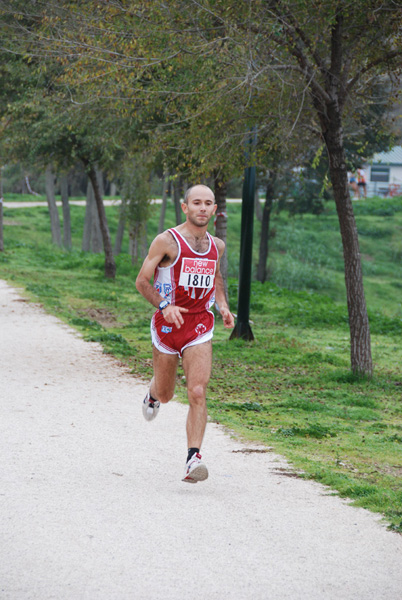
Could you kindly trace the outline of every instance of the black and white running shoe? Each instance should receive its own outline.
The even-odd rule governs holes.
[[[202,456],[196,452],[186,464],[184,476],[182,479],[183,482],[192,483],[196,483],[199,481],[207,480],[208,476],[208,471],[206,466],[201,460]]]
[[[151,400],[151,399],[149,390],[146,396],[143,401],[142,408],[144,418],[148,421],[155,419],[158,413],[160,406],[160,402],[155,400]]]

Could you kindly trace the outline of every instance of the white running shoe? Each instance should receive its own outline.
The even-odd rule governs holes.
[[[196,452],[186,464],[184,476],[182,479],[183,482],[193,483],[197,483],[199,481],[205,481],[208,477],[208,471],[206,466],[201,460],[201,455]]]
[[[149,390],[146,396],[143,401],[142,408],[144,418],[148,421],[155,419],[158,413],[160,406],[160,402],[156,400],[157,401],[152,401],[150,397],[150,393]]]

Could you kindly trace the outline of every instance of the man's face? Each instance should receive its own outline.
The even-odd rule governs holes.
[[[217,208],[212,191],[207,186],[195,186],[190,193],[187,203],[182,203],[182,208],[189,222],[197,227],[203,227],[207,226],[211,218],[215,213]]]

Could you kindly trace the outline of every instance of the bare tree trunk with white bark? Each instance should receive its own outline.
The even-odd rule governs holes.
[[[55,195],[55,178],[52,169],[51,165],[47,165],[45,176],[46,177],[45,182],[46,195],[48,206],[51,226],[52,242],[60,246],[62,245],[60,222],[58,211],[56,204]]]
[[[68,174],[63,174],[60,178],[60,188],[62,204],[63,216],[63,244],[66,249],[71,250],[72,246],[71,227],[71,218],[69,202],[68,187]]]

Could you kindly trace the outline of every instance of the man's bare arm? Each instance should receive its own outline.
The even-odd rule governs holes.
[[[234,328],[234,318],[232,314],[229,309],[226,298],[223,279],[220,270],[220,260],[222,256],[225,249],[225,245],[223,241],[218,238],[215,238],[215,242],[217,246],[219,254],[219,260],[217,266],[215,281],[215,298],[219,308],[223,321],[225,328]]]
[[[166,244],[164,238],[164,234],[156,237],[150,246],[149,251],[138,274],[136,281],[136,288],[144,297],[150,303],[157,308],[163,299],[161,295],[153,286],[150,282],[156,268],[166,255]]]
[[[148,255],[145,259],[136,280],[136,287],[143,297],[157,309],[164,299],[161,295],[153,286],[150,282],[154,274],[156,267],[167,257],[169,257],[172,250],[171,235],[166,232],[157,236],[150,246]],[[179,329],[184,322],[182,314],[189,311],[187,309],[171,305],[162,310],[163,318],[169,323],[175,324]]]

